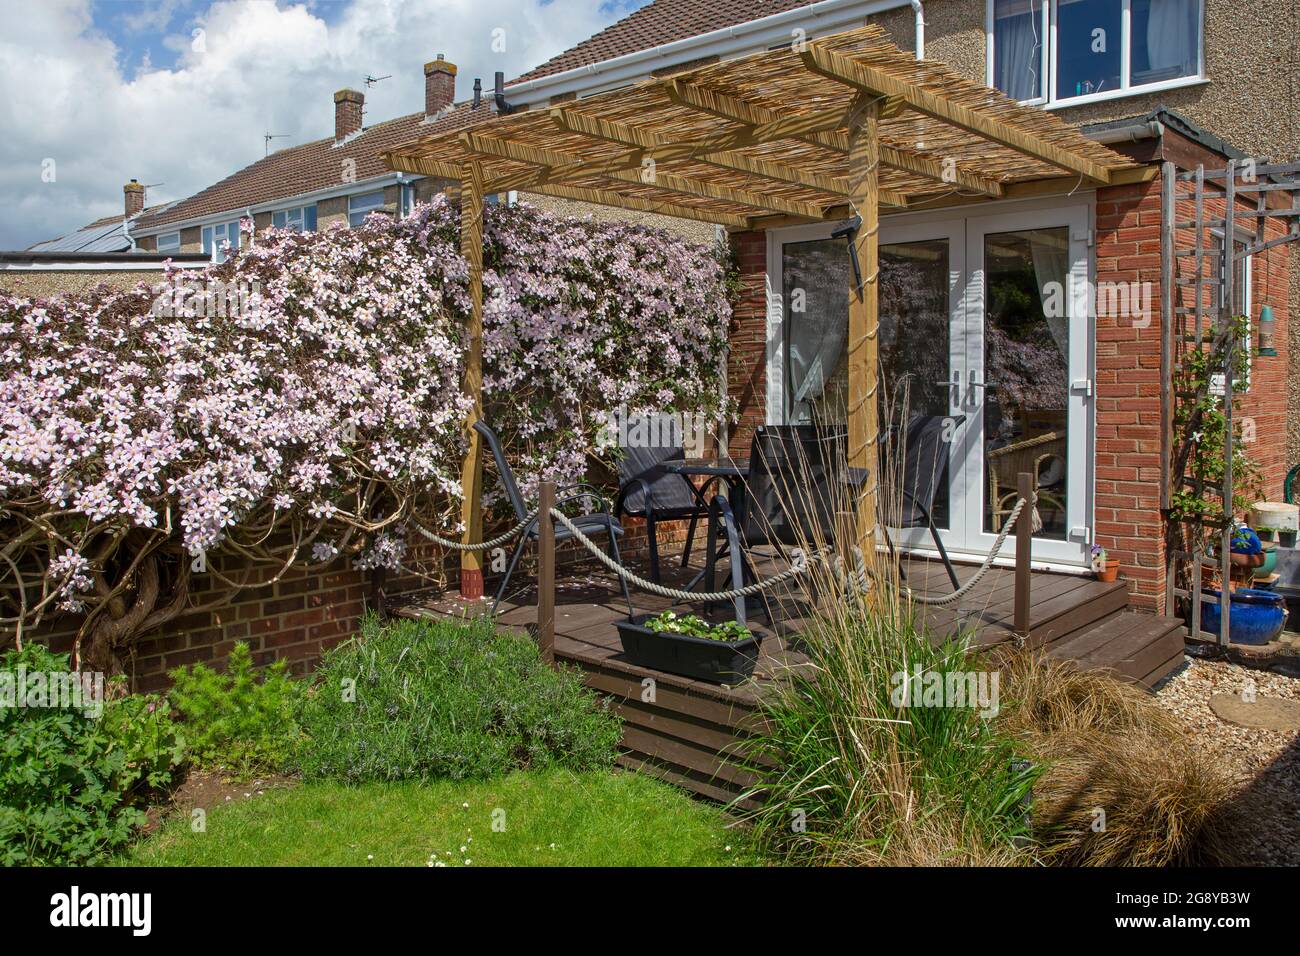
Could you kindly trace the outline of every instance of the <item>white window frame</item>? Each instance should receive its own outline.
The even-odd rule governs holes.
[[[160,253],[171,252],[179,253],[181,249],[181,241],[179,231],[175,232],[158,235],[155,242],[155,250]]]
[[[364,221],[365,216],[377,211],[384,211],[385,202],[383,188],[362,193],[348,196],[348,219],[349,227],[356,228]],[[354,203],[359,200],[366,199],[373,196],[379,196],[379,201],[375,204],[366,206],[361,209],[354,210]],[[353,216],[358,213],[362,216],[361,223],[354,224],[352,220]]]
[[[306,213],[309,208],[315,208],[316,204],[310,203],[303,205],[274,210],[271,213],[273,228],[283,228],[298,232],[315,231],[306,229]],[[285,220],[284,224],[279,226],[274,225],[276,216],[284,216]]]
[[[227,243],[237,252],[241,247],[240,221],[237,219],[232,221],[206,225],[201,228],[201,247],[206,246],[212,262],[221,263],[225,261],[225,252],[221,243]],[[218,233],[219,229],[221,234],[218,240]]]
[[[1040,105],[1050,110],[1154,93],[1208,82],[1205,69],[1205,0],[1198,0],[1198,61],[1196,74],[1134,86],[1130,82],[1131,57],[1130,24],[1131,0],[1122,0],[1120,51],[1121,86],[1117,89],[1065,98],[1056,97],[1057,0],[1041,0],[1043,5],[1045,40],[1041,45],[1041,74],[1043,78],[1045,95],[1022,101],[1022,105]],[[995,87],[994,9],[996,0],[986,0],[986,86]]]

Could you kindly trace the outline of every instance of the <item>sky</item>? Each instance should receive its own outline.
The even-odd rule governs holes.
[[[272,150],[333,135],[333,91],[347,86],[366,92],[366,125],[423,110],[423,63],[441,53],[459,67],[457,99],[469,98],[475,76],[490,90],[495,70],[514,77],[607,26],[649,0],[140,0],[0,0],[0,209],[0,250],[18,250],[123,210],[122,185],[134,178],[148,185],[149,204],[184,198],[265,155],[264,133],[275,133]],[[391,76],[366,87],[365,78]]]

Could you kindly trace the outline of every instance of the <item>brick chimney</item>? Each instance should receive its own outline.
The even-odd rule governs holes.
[[[131,217],[142,211],[145,205],[145,193],[146,187],[135,179],[133,179],[123,187],[124,195],[124,208],[126,217]]]
[[[435,117],[453,104],[455,95],[455,79],[457,71],[457,66],[445,60],[443,54],[438,54],[436,60],[424,64],[425,84],[425,117]]]
[[[334,94],[335,110],[335,139],[337,143],[350,135],[359,131],[362,127],[362,119],[364,95],[357,91],[349,89],[341,89]]]

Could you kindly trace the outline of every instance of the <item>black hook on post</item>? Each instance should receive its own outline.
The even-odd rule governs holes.
[[[847,239],[849,252],[854,279],[854,289],[860,292],[862,288],[862,276],[856,246],[856,236],[861,226],[861,216],[855,216],[845,221],[830,234],[833,239],[843,238]]]

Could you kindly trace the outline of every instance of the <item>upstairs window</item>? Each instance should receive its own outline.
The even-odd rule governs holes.
[[[237,251],[240,247],[239,220],[210,226],[204,226],[201,233],[202,245],[202,251],[211,257],[212,261],[216,263],[224,262],[226,258],[226,247]]]
[[[275,211],[272,214],[272,227],[286,229],[296,232],[311,232],[317,229],[317,208],[315,204]]]
[[[349,197],[349,210],[348,214],[349,224],[352,228],[360,227],[364,222],[366,216],[373,212],[382,210],[384,206],[384,194],[382,190]]]
[[[1201,78],[1202,0],[988,0],[989,22],[987,26],[988,83],[1022,102],[1054,105],[1110,98],[1183,84]]]

